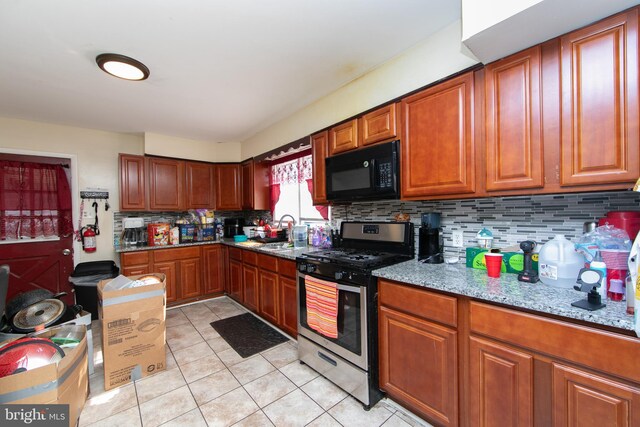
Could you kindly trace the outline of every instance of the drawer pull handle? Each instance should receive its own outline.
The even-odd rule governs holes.
[[[318,357],[323,360],[333,365],[333,366],[337,366],[337,362],[319,351],[318,352]]]

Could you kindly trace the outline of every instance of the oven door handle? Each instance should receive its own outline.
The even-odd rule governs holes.
[[[359,294],[362,292],[361,291],[360,287],[349,286],[338,284],[337,284],[336,288],[339,290],[355,293]]]

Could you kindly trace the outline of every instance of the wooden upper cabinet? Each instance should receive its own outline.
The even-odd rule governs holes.
[[[327,203],[326,194],[326,183],[325,160],[328,154],[328,130],[311,136],[312,154],[312,164],[313,182],[312,197],[314,205],[325,204]]]
[[[149,198],[149,208],[152,210],[184,210],[185,205],[184,200],[184,162],[172,159],[158,158],[147,158]]]
[[[481,427],[488,426],[503,426],[522,427],[533,426],[533,355],[509,347],[504,345],[472,336],[469,342],[469,411],[470,425]]]
[[[561,95],[562,127],[561,150],[561,186],[630,182],[635,181],[640,174],[639,144],[638,71],[638,10],[635,8],[561,37]]]
[[[120,174],[120,210],[127,211],[141,211],[147,209],[145,191],[145,160],[144,156],[131,155],[125,154],[119,154]]]
[[[352,150],[358,147],[358,119],[354,119],[350,121],[337,126],[332,127],[329,131],[329,155],[332,156],[347,151]]]
[[[215,168],[215,176],[216,210],[242,210],[241,195],[241,169],[240,164],[218,164]]]
[[[397,115],[396,113],[397,105],[393,103],[377,109],[362,116],[361,121],[361,145],[365,146],[397,137]]]
[[[486,66],[485,73],[486,129],[486,187],[487,191],[539,188],[544,186],[541,108],[541,51],[539,45]]]
[[[242,209],[265,210],[269,210],[269,173],[270,169],[265,162],[256,162],[252,159],[241,163],[242,187]]]
[[[402,100],[401,104],[403,119],[401,159],[402,184],[402,199],[422,199],[430,196],[471,193],[475,192],[475,148],[473,132],[473,71],[462,75],[417,93]]]
[[[191,162],[185,162],[187,209],[196,209],[200,208],[215,209],[214,174],[214,166],[210,164]]]

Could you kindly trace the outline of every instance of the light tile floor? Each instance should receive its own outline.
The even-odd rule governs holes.
[[[90,380],[91,393],[80,418],[80,426],[183,426],[358,426],[375,427],[430,426],[426,422],[415,418],[385,398],[369,411],[365,411],[360,403],[306,365],[301,365],[297,359],[297,343],[292,340],[246,359],[241,358],[217,333],[209,324],[213,321],[244,313],[245,309],[228,298],[223,297],[167,310],[167,369],[154,375],[110,391],[104,391],[100,328],[95,321],[93,326],[96,369]]]

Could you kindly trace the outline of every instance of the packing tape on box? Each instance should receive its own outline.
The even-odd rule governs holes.
[[[104,307],[109,306],[125,303],[132,302],[144,299],[165,295],[164,289],[160,290],[156,290],[134,294],[103,299],[102,304]]]
[[[85,360],[87,356],[87,348],[85,348],[81,357],[78,358],[66,371],[63,375],[55,380],[11,392],[0,394],[0,404],[4,404],[31,397],[56,388],[62,385],[68,377],[72,375],[79,364]]]

